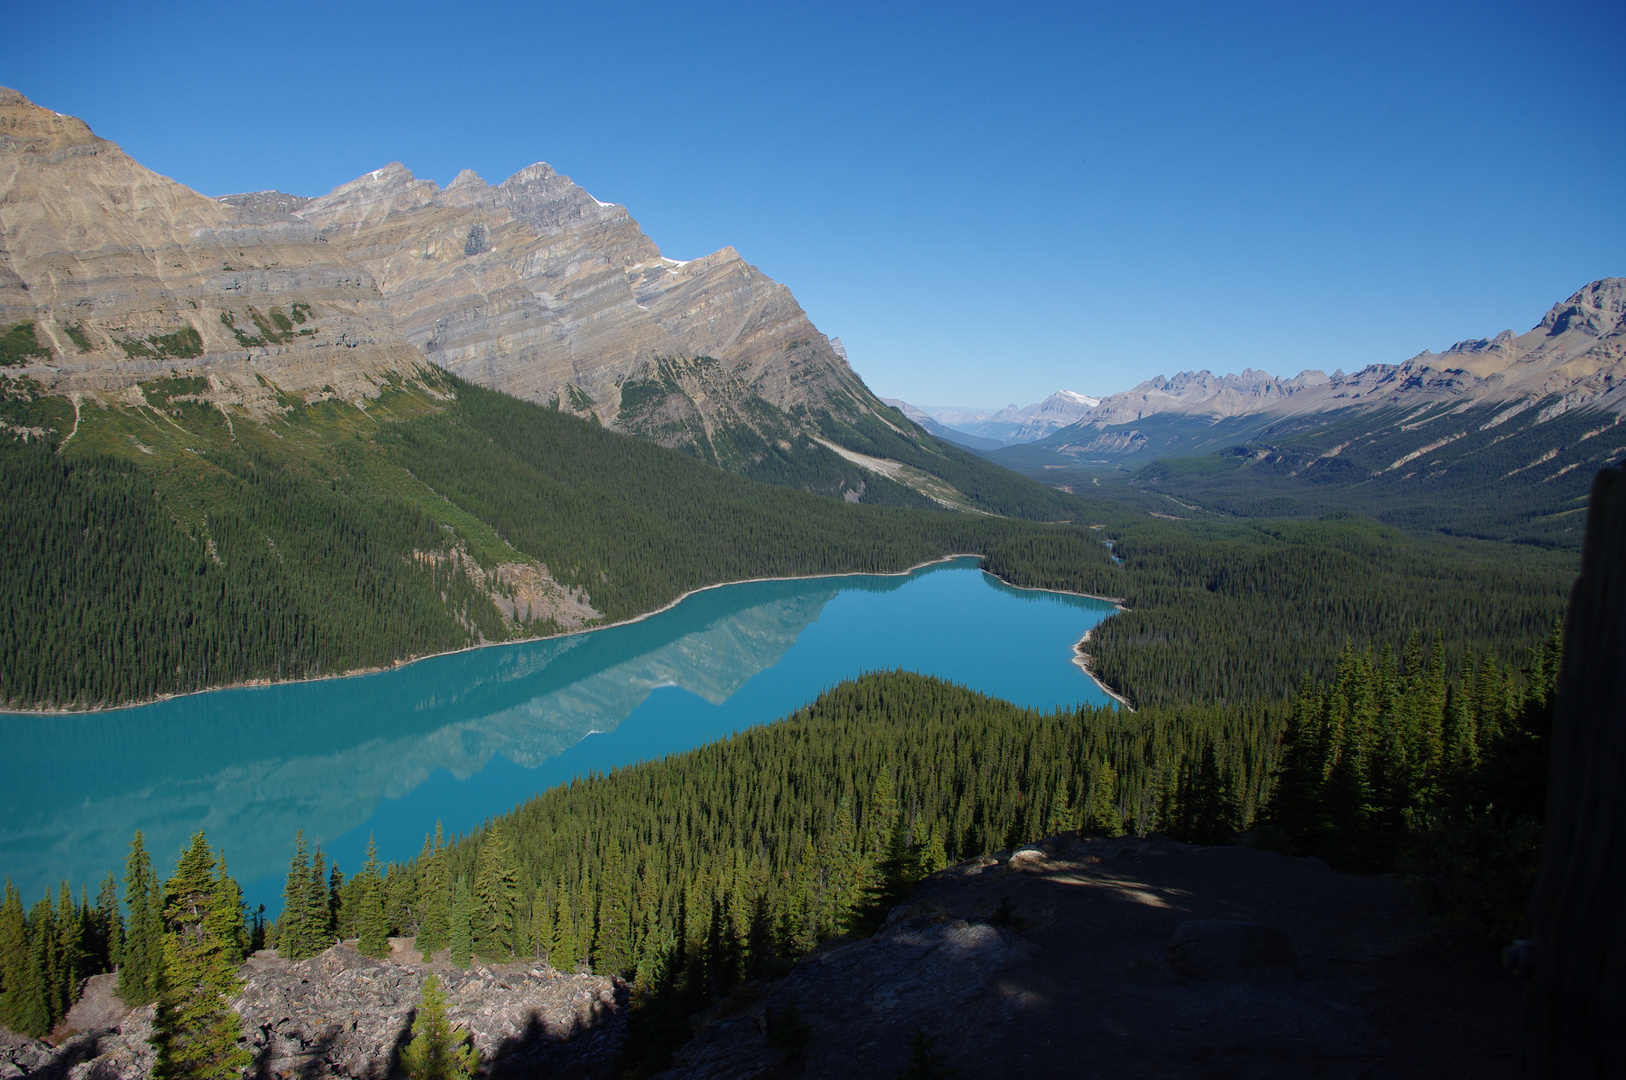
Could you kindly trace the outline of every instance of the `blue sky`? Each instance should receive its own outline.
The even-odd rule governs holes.
[[[271,188],[316,195],[394,159],[445,185],[464,166],[493,182],[543,159],[605,201],[623,202],[667,255],[686,259],[729,245],[793,290],[821,330],[843,338],[855,369],[880,393],[929,404],[1025,404],[1059,388],[1106,394],[1181,368],[1352,369],[1535,323],[1551,304],[1595,277],[1626,275],[1625,7],[1615,3],[1333,5],[489,4],[113,4],[0,0],[0,81],[48,107],[82,117],[145,164],[208,194]]]

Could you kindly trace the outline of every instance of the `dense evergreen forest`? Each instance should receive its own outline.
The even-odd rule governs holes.
[[[1018,536],[1047,536],[1072,564],[1107,563],[1106,552],[1067,526],[968,514],[862,505],[738,478],[695,459],[561,413],[446,378],[457,399],[441,406],[425,394],[396,389],[368,414],[336,402],[292,406],[286,419],[233,425],[212,408],[184,398],[188,385],[145,388],[160,410],[96,410],[66,447],[44,439],[0,441],[0,556],[11,570],[0,584],[0,700],[13,707],[81,707],[116,704],[248,680],[298,678],[375,666],[474,643],[554,632],[552,623],[507,624],[492,598],[449,553],[456,547],[487,572],[512,561],[546,565],[557,580],[582,588],[608,621],[648,612],[699,586],[754,577],[897,570],[951,553],[987,551]]]
[[[525,561],[584,591],[607,621],[642,613],[700,585],[755,576],[895,570],[951,552],[979,552],[988,570],[1015,584],[1121,597],[1127,610],[1097,627],[1086,646],[1096,671],[1137,706],[1040,713],[907,673],[876,674],[838,686],[784,720],[681,755],[571,782],[462,838],[430,837],[418,859],[384,868],[373,857],[350,878],[298,838],[281,918],[269,928],[242,910],[224,866],[199,836],[162,888],[138,837],[120,890],[110,874],[94,902],[63,887],[28,908],[10,887],[0,911],[0,1023],[38,1033],[61,1022],[80,978],[119,965],[121,993],[200,1019],[173,1046],[207,1047],[230,960],[267,940],[296,958],[350,936],[375,957],[401,932],[457,963],[522,956],[628,974],[639,988],[628,1066],[647,1072],[687,1037],[689,1015],[840,933],[866,931],[904,887],[945,863],[1064,831],[1162,833],[1202,843],[1244,838],[1353,870],[1405,872],[1428,908],[1482,936],[1516,933],[1539,834],[1558,616],[1574,566],[1573,552],[1400,530],[1343,512],[1296,520],[1155,517],[1141,504],[1057,493],[880,428],[833,433],[868,453],[934,469],[995,515],[848,502],[794,486],[762,484],[561,413],[438,376],[434,388],[397,384],[365,411],[337,402],[287,402],[284,416],[234,425],[185,379],[146,385],[147,409],[89,406],[69,430],[63,401],[8,388],[6,421],[29,436],[1,442],[0,692],[9,706],[93,707],[249,679],[299,678],[560,628],[505,620],[488,588],[463,568]]]
[[[244,909],[222,861],[202,851],[183,853],[177,879],[213,866],[212,902],[231,906],[230,934],[170,983],[178,916],[175,878],[161,891],[138,833],[125,871],[125,915],[111,874],[92,905],[63,887],[27,911],[10,885],[0,915],[0,1023],[35,1034],[61,1022],[80,978],[118,963],[125,1000],[228,992],[230,959],[266,941],[296,960],[349,936],[369,955],[384,956],[390,934],[416,934],[418,947],[465,967],[474,959],[546,958],[554,967],[624,974],[635,981],[637,1001],[627,1062],[637,1075],[660,1065],[688,1036],[688,1017],[755,978],[778,973],[824,939],[869,931],[908,885],[952,861],[1073,830],[1108,835],[1157,832],[1196,842],[1245,841],[1298,854],[1317,854],[1341,869],[1406,871],[1427,907],[1482,936],[1517,933],[1534,863],[1558,641],[1555,634],[1518,669],[1487,656],[1448,679],[1443,641],[1412,636],[1400,650],[1343,649],[1333,681],[1304,682],[1293,704],[1079,709],[1040,713],[917,674],[881,672],[839,685],[785,719],[683,754],[577,780],[540,796],[464,838],[428,837],[418,859],[382,868],[374,855],[349,879],[297,837],[280,919],[269,928]]]
[[[10,707],[93,707],[244,681],[305,677],[374,666],[475,643],[556,632],[550,621],[506,621],[468,566],[540,565],[614,621],[654,609],[697,586],[751,577],[899,569],[952,552],[982,553],[987,568],[1009,582],[1123,598],[1129,610],[1098,628],[1089,645],[1098,675],[1136,704],[1278,701],[1305,675],[1329,678],[1341,644],[1397,642],[1412,625],[1458,626],[1446,659],[1453,673],[1466,654],[1534,647],[1560,610],[1574,555],[1463,538],[1417,537],[1344,514],[1307,521],[1171,521],[1119,503],[1056,493],[949,448],[928,461],[986,504],[1035,517],[1069,517],[1065,523],[861,504],[735,477],[692,457],[440,375],[434,389],[398,384],[366,411],[338,402],[288,403],[284,417],[236,424],[195,398],[195,379],[146,384],[147,409],[87,406],[76,426],[61,400],[9,387],[7,422],[35,431],[76,431],[66,443],[46,437],[0,441],[0,555],[12,569],[0,582],[0,698]],[[909,459],[908,441],[887,428],[840,433],[879,454]]]

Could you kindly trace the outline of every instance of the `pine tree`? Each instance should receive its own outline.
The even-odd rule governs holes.
[[[252,1061],[247,1049],[239,1043],[240,1023],[228,1003],[240,985],[233,956],[242,927],[237,888],[221,889],[223,863],[217,863],[201,830],[183,853],[166,889],[163,985],[151,1040],[157,1051],[153,1080],[234,1080],[244,1074]]]
[[[460,875],[455,887],[451,909],[449,932],[450,962],[459,969],[468,969],[472,958],[472,933],[471,926],[472,902],[466,878]]]
[[[549,963],[554,969],[567,973],[575,972],[579,960],[578,943],[574,928],[572,914],[563,881],[558,891],[549,950]]]
[[[38,1038],[50,1032],[51,1020],[42,973],[37,968],[30,942],[26,917],[19,893],[8,878],[5,889],[5,901],[0,907],[0,991],[0,1024],[20,1034]]]
[[[123,961],[119,973],[119,995],[127,1004],[138,1005],[153,1001],[158,994],[163,957],[163,901],[150,858],[144,849],[142,833],[137,830],[126,862],[125,895],[130,914],[123,949]]]
[[[295,851],[285,883],[283,911],[278,923],[277,950],[281,957],[291,960],[299,960],[315,954],[311,949],[312,934],[307,927],[307,908],[306,901],[311,865],[302,829],[296,833]]]
[[[461,1035],[450,1026],[446,1014],[446,999],[436,975],[430,974],[424,982],[422,1000],[416,1012],[411,1031],[412,1039],[401,1054],[401,1066],[410,1080],[466,1080],[480,1065],[479,1053],[465,1033]]]
[[[100,886],[95,912],[99,953],[99,970],[115,970],[123,961],[124,939],[124,928],[115,877],[110,870]]]
[[[427,959],[449,944],[451,882],[448,877],[447,858],[441,823],[437,821],[433,844],[426,836],[425,847],[426,855],[421,857],[423,864],[423,881],[417,904],[419,915],[415,944],[416,949]]]
[[[357,919],[358,949],[365,955],[375,958],[383,958],[389,954],[390,946],[382,894],[383,886],[374,838],[370,836],[366,862],[360,875],[360,908]]]
[[[483,957],[500,961],[506,960],[512,955],[514,940],[514,917],[518,888],[505,837],[499,830],[489,833],[480,848],[472,897],[473,905],[471,924],[473,950]]]
[[[58,964],[58,996],[60,1004],[60,1015],[64,1016],[77,998],[79,981],[87,975],[83,935],[83,922],[75,905],[68,882],[64,880],[61,884],[57,907],[56,924]]]

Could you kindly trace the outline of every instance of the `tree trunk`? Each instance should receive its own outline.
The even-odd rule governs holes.
[[[1592,486],[1580,576],[1573,587],[1565,628],[1553,732],[1548,803],[1541,867],[1533,898],[1534,967],[1526,1034],[1525,1073],[1534,1078],[1626,1077],[1626,470],[1611,467],[1599,473]]]

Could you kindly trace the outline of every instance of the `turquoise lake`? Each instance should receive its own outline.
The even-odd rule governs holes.
[[[744,583],[705,590],[643,621],[566,637],[465,651],[370,675],[211,692],[123,710],[77,715],[0,714],[0,867],[31,902],[64,878],[91,889],[109,869],[121,875],[131,836],[139,827],[161,875],[167,875],[184,843],[199,828],[224,852],[250,903],[276,911],[296,829],[301,828],[349,873],[360,867],[370,834],[385,860],[412,857],[439,819],[449,834],[461,833],[572,777],[686,750],[784,715],[836,683],[867,671],[901,669],[936,675],[1024,705],[1051,708],[1111,700],[1073,661],[1073,644],[1115,609],[1105,600],[1011,588],[979,570],[976,559],[958,559],[896,576],[854,576]]]

